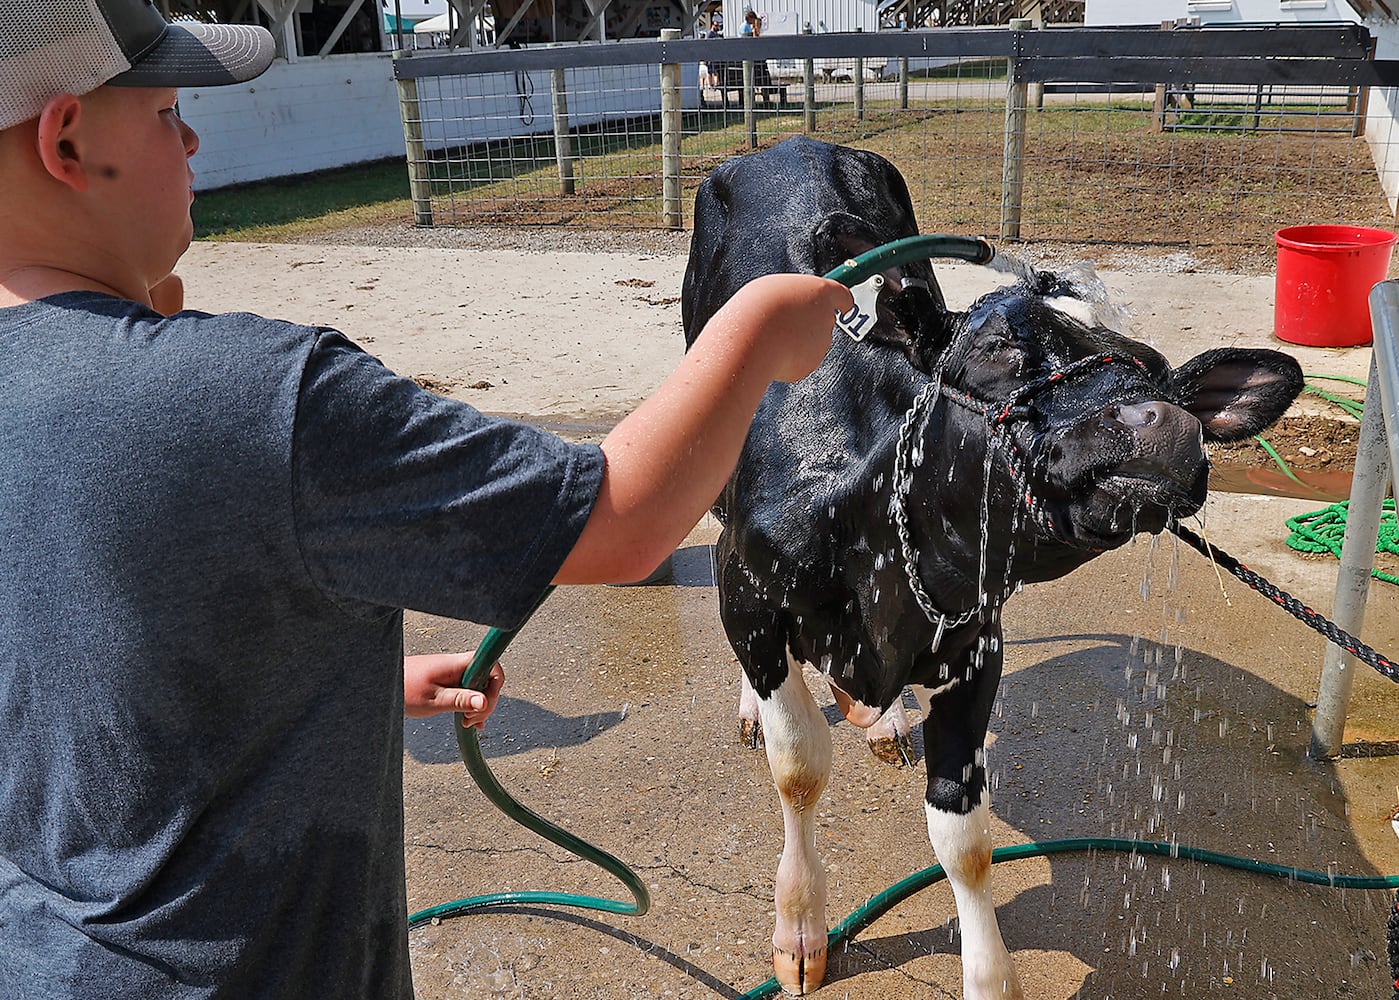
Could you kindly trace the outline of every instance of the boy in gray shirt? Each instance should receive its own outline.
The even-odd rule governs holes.
[[[494,705],[500,674],[485,695],[456,688],[465,657],[403,658],[402,608],[515,627],[549,583],[619,582],[646,576],[705,512],[732,468],[758,401],[770,381],[803,378],[829,346],[832,313],[851,304],[843,287],[812,276],[774,275],[747,286],[713,320],[668,381],[598,446],[577,446],[420,390],[334,332],[241,314],[183,312],[173,267],[191,238],[189,161],[199,142],[175,111],[176,87],[247,81],[270,64],[272,39],[259,27],[166,23],[149,0],[39,0],[0,8],[0,493],[0,997],[404,997],[412,994],[406,947],[401,788],[403,712],[459,711],[478,725]]]

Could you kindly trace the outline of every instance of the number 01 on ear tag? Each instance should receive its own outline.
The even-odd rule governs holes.
[[[837,313],[835,329],[844,333],[856,342],[862,341],[866,336],[877,320],[877,303],[878,295],[885,283],[883,274],[876,274],[851,289],[854,302],[852,309],[844,313]]]

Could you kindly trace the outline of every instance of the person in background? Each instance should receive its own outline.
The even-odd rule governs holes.
[[[757,37],[761,35],[762,29],[762,20],[752,8],[745,10],[744,17],[744,25],[740,30],[740,34],[745,37]]]
[[[472,726],[490,714],[502,678],[483,694],[458,687],[469,654],[404,658],[404,608],[515,629],[552,584],[638,581],[658,566],[710,507],[735,464],[757,405],[771,382],[800,380],[821,363],[850,291],[814,275],[780,274],[754,280],[718,311],[668,379],[597,446],[572,444],[532,426],[488,416],[395,374],[336,331],[237,313],[186,311],[174,267],[189,245],[197,136],[178,115],[179,87],[247,83],[273,62],[273,37],[261,27],[185,21],[169,25],[151,0],[6,0],[0,7],[0,515],[0,1000],[306,1000],[405,1000],[413,995],[407,940],[402,773],[404,716],[457,711]]]

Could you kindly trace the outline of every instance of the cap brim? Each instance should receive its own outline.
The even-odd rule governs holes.
[[[275,55],[275,48],[271,34],[263,27],[248,25],[206,24],[197,21],[170,25],[158,44],[138,60],[133,67],[108,81],[110,85],[136,87],[191,87],[214,86],[245,82],[258,76],[267,69]]]

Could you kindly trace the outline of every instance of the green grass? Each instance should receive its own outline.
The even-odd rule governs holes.
[[[412,218],[407,169],[404,161],[385,161],[319,173],[222,189],[197,194],[192,210],[196,239],[218,238],[226,240],[275,242],[309,234]]]

